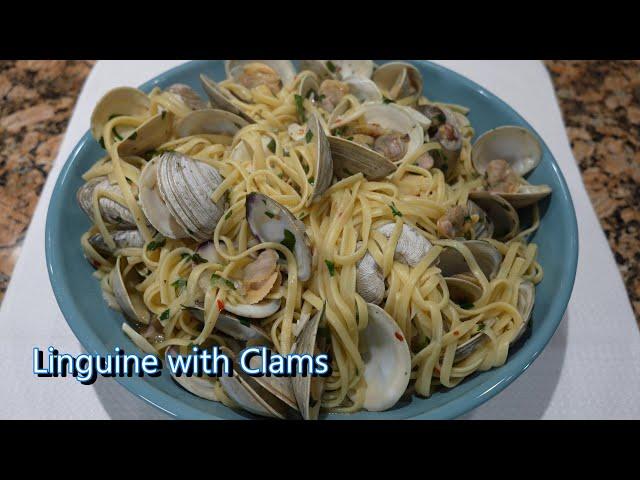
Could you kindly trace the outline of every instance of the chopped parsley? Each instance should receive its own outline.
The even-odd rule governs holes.
[[[270,218],[274,218],[275,215],[271,212],[269,211],[265,211],[265,215],[269,217]]]
[[[181,259],[189,259],[191,258],[191,254],[185,252],[181,254]]]
[[[116,138],[117,140],[122,141],[123,139],[124,138],[120,136],[115,127],[112,128],[112,133]]]
[[[314,185],[314,181],[315,181],[314,177],[312,177],[308,179],[308,183],[313,186]]]
[[[345,132],[347,127],[346,126],[342,126],[334,129],[334,135],[339,136],[343,136],[343,135]]]
[[[309,171],[309,166],[306,164],[302,164],[302,167],[305,173],[308,173]]]
[[[170,309],[167,309],[163,311],[159,318],[162,321],[166,320],[169,318],[170,314]]]
[[[297,112],[298,118],[298,119],[301,123],[306,121],[305,111],[303,103],[304,100],[302,96],[295,94],[294,97]]]
[[[325,260],[325,263],[328,269],[330,275],[332,278],[335,274],[335,266],[334,262],[327,260]]]
[[[462,308],[466,310],[472,309],[474,308],[474,304],[470,302],[462,302],[458,305]]]
[[[394,101],[388,98],[383,96],[383,102],[384,104],[395,103]]]
[[[207,260],[201,257],[198,253],[194,253],[191,257],[191,261],[195,264],[198,265],[196,264],[206,263],[207,261]]]
[[[326,66],[329,71],[333,73],[337,72],[336,71],[336,67],[334,63],[330,60],[329,59],[326,63]]]
[[[272,138],[268,144],[267,147],[272,153],[275,153],[276,149],[276,143],[274,139]]]
[[[211,286],[218,286],[221,284],[233,290],[235,290],[235,285],[232,281],[225,278],[214,273],[211,277]]]
[[[153,251],[158,249],[162,247],[166,244],[166,240],[165,238],[161,238],[158,240],[152,240],[147,246],[147,251]]]
[[[241,316],[237,316],[238,320],[242,325],[246,327],[250,327],[251,323],[249,318]]]
[[[293,253],[295,247],[296,239],[294,235],[290,230],[286,229],[284,229],[284,238],[280,243],[287,248]]]
[[[483,331],[485,328],[485,324],[481,322],[476,325],[477,329],[478,332]]]
[[[471,222],[472,219],[470,215],[468,215],[464,217],[464,222]]]
[[[402,212],[399,211],[395,205],[394,201],[390,204],[390,208],[394,217],[398,216],[402,217],[403,216]]]
[[[134,131],[128,138],[128,140],[135,140],[137,137],[137,131]]]
[[[229,210],[229,212],[225,215],[224,219],[227,220],[231,217],[233,212],[231,211],[233,210]]]
[[[313,137],[313,132],[309,129],[306,134],[305,137],[306,143],[310,143]]]
[[[170,285],[173,286],[176,291],[177,294],[179,290],[183,288],[187,285],[187,280],[183,278],[179,278]]]

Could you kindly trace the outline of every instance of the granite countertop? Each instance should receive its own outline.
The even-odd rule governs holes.
[[[554,61],[544,62],[551,74],[567,128],[567,132],[587,189],[622,274],[637,318],[640,322],[640,130],[640,61]],[[40,193],[57,152],[82,84],[95,62],[91,61],[0,61],[0,302],[6,289]]]

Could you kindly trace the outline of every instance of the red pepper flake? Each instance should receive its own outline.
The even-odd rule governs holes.
[[[219,311],[221,311],[223,310],[225,306],[223,301],[219,299],[217,301],[216,299],[216,304]]]
[[[437,374],[440,374],[440,369],[436,366],[434,369]]]
[[[404,339],[400,332],[395,332],[395,337],[400,341],[404,341]]]
[[[459,336],[459,331],[456,330],[453,332],[454,336]]]

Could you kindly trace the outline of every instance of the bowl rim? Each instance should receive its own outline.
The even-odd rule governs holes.
[[[506,388],[532,364],[549,342],[563,318],[574,286],[579,252],[578,226],[574,207],[569,188],[551,149],[533,127],[514,109],[496,95],[467,77],[444,66],[425,60],[411,60],[410,62],[427,65],[431,68],[446,75],[453,75],[477,93],[513,113],[525,126],[535,133],[543,148],[550,153],[550,165],[560,185],[560,192],[554,191],[554,196],[561,195],[563,204],[567,205],[570,223],[566,226],[569,230],[568,246],[570,255],[566,260],[567,282],[562,284],[552,299],[545,321],[539,326],[536,343],[529,341],[520,348],[532,350],[522,362],[507,361],[501,368],[501,378],[497,380],[490,378],[471,388],[465,395],[455,398],[426,412],[406,418],[415,419],[453,419],[478,407]],[[92,141],[91,133],[87,130],[77,143],[63,165],[53,189],[47,212],[45,228],[45,250],[47,269],[53,292],[61,312],[72,331],[87,352],[107,350],[107,346],[102,342],[77,309],[56,265],[61,259],[53,248],[56,226],[52,220],[53,212],[60,209],[63,198],[59,193],[70,174],[80,151],[88,141]],[[135,377],[116,377],[115,380],[130,392],[173,417],[200,419],[221,419],[216,416],[189,405]],[[163,72],[142,84],[139,88],[144,91],[148,91],[168,77],[207,62],[202,59],[183,63]],[[348,416],[332,416],[328,418],[348,419]]]

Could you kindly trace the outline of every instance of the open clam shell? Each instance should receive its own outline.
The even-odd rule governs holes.
[[[234,314],[244,317],[256,319],[262,319],[271,316],[279,310],[281,306],[281,301],[278,299],[273,299],[271,300],[267,299],[258,303],[252,304],[244,304],[234,305],[228,302],[225,305],[225,309]]]
[[[202,86],[210,101],[211,105],[214,109],[220,109],[232,113],[241,117],[250,123],[255,123],[255,121],[247,114],[240,109],[231,99],[230,95],[220,88],[216,82],[205,74],[201,74],[200,79]]]
[[[165,152],[153,159],[146,165],[141,174],[140,197],[142,209],[153,226],[164,235],[170,238],[184,238],[188,236],[200,241],[209,239],[224,212],[226,200],[222,198],[215,204],[210,198],[215,190],[224,180],[214,167],[176,152]]]
[[[324,377],[305,375],[296,375],[291,381],[298,408],[304,420],[313,420],[317,419],[320,410],[321,400],[324,389]],[[321,311],[317,312],[312,319],[308,321],[298,337],[292,349],[292,354],[305,355],[316,355],[319,353],[325,353],[326,345],[325,338],[318,338],[318,326],[323,322],[326,306],[325,301]]]
[[[533,185],[523,181],[523,183],[519,185],[517,193],[511,193],[495,192],[498,195],[507,201],[515,208],[524,208],[534,204],[546,197],[552,193],[551,187],[547,185]]]
[[[312,196],[312,200],[321,196],[329,187],[333,178],[333,161],[331,151],[331,147],[323,128],[315,112],[310,117],[308,121],[308,127],[313,136],[312,138],[314,149],[314,157],[316,160],[316,176],[314,184],[314,191]]]
[[[265,339],[270,340],[269,334],[259,325],[248,321],[226,310],[227,306],[225,303],[225,310],[219,313],[218,318],[216,322],[215,329],[237,340],[244,341]],[[204,322],[204,305],[200,302],[196,301],[195,306],[188,309],[190,314],[199,321]]]
[[[176,126],[176,131],[179,137],[185,137],[202,134],[220,134],[234,136],[238,131],[249,123],[241,117],[228,111],[217,109],[202,109],[190,113],[181,120]]]
[[[411,360],[409,347],[395,321],[381,308],[372,304],[368,304],[368,324],[361,337],[361,346],[363,350],[364,370],[364,378],[367,386],[363,406],[367,411],[384,411],[394,406],[405,392],[409,383],[411,370]]]
[[[300,67],[301,71],[307,70],[315,73],[320,81],[327,79],[334,79],[334,74],[331,70],[327,65],[327,62],[332,62],[325,60],[300,60]]]
[[[95,234],[88,238],[88,242],[96,251],[102,255],[107,256],[113,255],[118,250],[125,248],[141,248],[145,245],[145,240],[140,231],[131,229],[133,230],[118,230],[110,233],[116,247],[115,249],[110,248],[100,233]]]
[[[382,155],[372,150],[354,142],[341,137],[333,136],[328,137],[333,161],[334,173],[339,179],[348,177],[360,172],[369,180],[377,180],[385,177],[394,172],[398,168],[395,164]]]
[[[484,191],[470,192],[469,197],[471,201],[481,209],[489,220],[492,226],[491,236],[497,240],[506,241],[511,239],[518,233],[520,226],[519,217],[512,204],[500,195]]]
[[[392,62],[379,66],[373,73],[372,79],[386,98],[394,101],[407,98],[419,99],[422,94],[423,84],[422,76],[417,68],[410,64],[403,62]]]
[[[385,288],[385,283],[382,270],[375,260],[373,256],[367,251],[361,260],[357,263],[356,270],[356,292],[368,303],[379,304],[384,300]],[[360,248],[360,242],[357,247]]]
[[[311,263],[312,257],[305,232],[300,223],[287,208],[265,195],[253,191],[246,197],[246,217],[251,232],[262,242],[269,242],[282,243],[290,246],[293,242],[293,253],[297,262],[298,276],[301,281],[309,280],[311,273]]]
[[[303,98],[307,98],[314,91],[317,97],[320,87],[314,75],[307,72],[301,74],[302,78],[300,81],[297,93]]]
[[[498,272],[503,258],[499,251],[487,241],[478,240],[461,241],[470,251],[474,257],[479,267],[489,281],[493,279]],[[469,267],[463,255],[457,249],[447,247],[440,253],[438,265],[444,278],[451,277],[469,272]]]
[[[507,161],[514,172],[520,176],[524,176],[536,168],[542,158],[542,149],[539,141],[528,129],[517,126],[502,126],[486,132],[477,139],[473,146],[471,153],[472,162],[476,170],[482,175],[486,172],[487,166],[491,161],[499,159]]]
[[[103,137],[104,125],[115,116],[141,116],[146,114],[150,107],[150,101],[147,95],[143,92],[135,88],[127,87],[118,87],[107,92],[99,101],[94,108],[91,117],[91,132],[94,139],[99,140]]]
[[[276,72],[280,78],[284,87],[288,86],[294,81],[296,74],[295,68],[292,62],[288,60],[227,60],[225,63],[225,70],[228,78],[236,79],[243,71],[243,67],[250,64],[259,63],[266,65]]]
[[[283,419],[299,419],[300,415],[295,402],[295,397],[292,392],[290,378],[286,377],[281,378],[272,376],[252,377],[245,373],[236,362],[233,376],[221,376],[220,381],[227,395],[245,410],[251,413],[262,416]],[[255,366],[256,358],[260,361],[259,357],[255,356],[249,361]]]
[[[176,83],[167,88],[166,91],[176,96],[188,107],[192,110],[197,110],[206,109],[206,104],[204,100],[198,95],[194,89],[189,86],[185,84]]]
[[[189,392],[201,398],[213,401],[220,401],[215,391],[215,380],[207,376],[184,376],[186,375],[177,376],[170,372],[171,378],[182,387]],[[174,347],[168,347],[165,352],[165,363],[168,365],[167,357],[170,356],[174,357],[178,355],[177,349]]]
[[[151,317],[151,313],[144,303],[142,294],[135,289],[135,284],[143,280],[134,268],[129,269],[125,276],[125,272],[127,265],[127,260],[123,257],[118,257],[115,268],[111,272],[111,284],[116,301],[126,317],[130,320],[145,324],[149,324]]]
[[[458,304],[471,303],[475,303],[482,295],[483,291],[480,285],[475,280],[463,274],[445,278],[449,292],[451,300]]]
[[[139,155],[155,149],[167,141],[171,138],[174,114],[167,111],[163,111],[150,118],[137,128],[127,137],[118,144],[117,148],[119,156],[123,156]]]
[[[370,79],[373,73],[375,65],[372,60],[300,60],[300,66],[301,70],[309,70],[315,73],[318,77],[320,81],[327,79],[331,79],[336,78],[341,80],[352,77],[357,77]]]
[[[382,94],[376,84],[371,79],[364,77],[353,76],[344,79],[343,82],[349,86],[349,92],[357,98],[359,102],[363,103],[370,102],[381,102],[383,98]]]
[[[121,204],[107,197],[101,197],[98,201],[102,218],[104,222],[112,225],[116,225],[121,229],[136,228],[135,218],[126,205]],[[101,176],[94,178],[83,184],[77,192],[77,201],[82,210],[95,222],[93,211],[92,201],[95,189],[101,190],[123,196],[122,192],[117,184],[111,184],[107,177]]]

